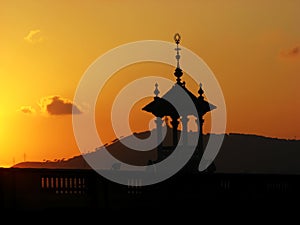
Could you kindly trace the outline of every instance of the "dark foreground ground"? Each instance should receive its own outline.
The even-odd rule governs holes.
[[[157,220],[157,216],[168,218],[186,217],[209,218],[210,215],[222,212],[227,212],[229,216],[234,216],[238,212],[251,216],[272,212],[273,217],[281,214],[288,209],[297,209],[300,201],[300,175],[252,174],[230,174],[214,173],[210,174],[202,173],[180,173],[158,184],[146,186],[141,185],[141,182],[136,174],[128,181],[128,185],[120,185],[107,180],[92,170],[42,169],[13,169],[0,169],[0,199],[2,215],[27,215],[26,218],[31,215],[38,215],[49,221],[55,218],[68,218],[70,222],[75,218],[88,219],[102,217],[107,217],[113,219],[130,219],[135,220],[136,216],[141,216],[149,222]]]

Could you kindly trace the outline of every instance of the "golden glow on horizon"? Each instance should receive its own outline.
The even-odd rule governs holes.
[[[0,2],[0,25],[1,29],[0,50],[0,165],[10,165],[14,160],[21,163],[25,152],[29,161],[47,159],[68,158],[79,154],[73,134],[70,115],[46,116],[41,113],[38,103],[44,97],[58,95],[65,99],[72,100],[78,83],[84,72],[93,61],[102,54],[118,45],[137,40],[154,39],[173,42],[174,33],[179,32],[182,37],[182,44],[196,53],[205,61],[215,74],[222,88],[226,102],[228,117],[227,132],[249,133],[282,138],[299,139],[300,133],[300,94],[299,90],[300,56],[299,1],[255,1],[244,2],[232,0],[226,1],[198,1],[188,0],[183,4],[176,4],[170,0],[161,2],[140,0],[133,0],[122,2],[89,0],[85,2],[77,1],[40,1],[5,0]],[[128,67],[116,74],[103,92],[105,102],[98,101],[96,109],[97,117],[97,128],[107,141],[114,139],[108,123],[110,113],[102,109],[111,107],[111,102],[118,91],[129,81],[143,75],[159,75],[174,80],[173,67],[149,64]],[[147,123],[134,124],[132,120],[143,121],[151,120],[151,115],[138,110],[139,104],[133,109],[130,122],[133,130],[142,131]],[[197,86],[184,75],[188,87],[197,95]],[[20,111],[22,106],[30,106],[35,113],[31,114]],[[207,114],[204,125],[209,127],[209,116]]]

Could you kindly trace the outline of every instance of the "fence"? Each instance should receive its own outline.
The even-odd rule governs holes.
[[[266,202],[290,201],[292,199],[296,201],[300,200],[300,175],[258,174],[224,174],[220,173],[208,174],[194,174],[180,173],[159,184],[146,186],[142,186],[142,180],[134,176],[128,180],[127,185],[120,185],[107,180],[92,170],[58,169],[31,169],[9,168],[0,168],[0,209],[17,210],[36,210],[65,209],[69,208],[82,210],[99,209],[146,208],[155,208],[176,207],[179,205],[192,205],[200,202],[204,204],[211,202],[219,203],[226,202],[226,200],[241,202],[255,201]]]

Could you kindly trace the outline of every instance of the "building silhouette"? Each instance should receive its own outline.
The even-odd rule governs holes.
[[[180,66],[180,50],[179,46],[181,37],[177,32],[174,36],[174,40],[176,44],[176,55],[177,65],[174,74],[176,78],[176,81],[172,87],[161,97],[159,97],[159,92],[158,85],[156,82],[154,91],[155,97],[151,102],[142,108],[142,110],[152,113],[156,118],[155,120],[157,133],[157,139],[159,144],[157,150],[157,162],[161,161],[171,154],[172,152],[178,144],[178,129],[179,123],[181,123],[182,131],[182,148],[188,148],[188,116],[192,115],[196,117],[197,119],[196,123],[198,128],[198,143],[194,146],[189,146],[196,149],[189,163],[188,168],[196,171],[204,151],[203,134],[204,115],[212,110],[216,109],[216,106],[206,101],[203,96],[204,92],[202,88],[202,83],[200,83],[198,92],[199,96],[195,96],[187,87],[185,81],[182,81],[183,72]],[[162,133],[162,128],[163,118],[171,117],[170,123],[172,127],[172,146],[163,146]],[[195,110],[190,106],[185,103],[189,98],[195,107]],[[215,170],[215,166],[213,162],[208,170],[213,171]]]

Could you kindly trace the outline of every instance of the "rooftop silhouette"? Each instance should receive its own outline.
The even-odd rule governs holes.
[[[188,129],[187,131],[188,116],[192,115],[199,119],[197,123],[198,128],[199,138],[194,155],[191,158],[197,158],[197,161],[193,165],[195,172],[197,169],[204,151],[203,140],[203,131],[204,115],[212,110],[216,109],[217,107],[205,100],[203,94],[202,83],[200,83],[198,92],[199,96],[196,97],[186,86],[186,82],[181,80],[183,73],[182,69],[180,67],[180,49],[179,45],[181,40],[181,35],[177,32],[174,36],[174,40],[176,44],[176,55],[177,65],[174,74],[176,78],[175,84],[161,97],[159,97],[159,92],[158,85],[156,82],[154,93],[155,95],[153,101],[142,108],[142,110],[152,113],[156,118],[158,144],[162,142],[162,133],[161,128],[163,117],[170,117],[171,119],[170,124],[172,125],[173,133],[173,149],[166,149],[161,143],[157,149],[157,162],[161,161],[171,154],[173,150],[178,144],[178,126],[181,121],[182,127],[182,138],[183,150],[188,147]],[[211,168],[215,169],[214,163],[212,163]],[[191,100],[193,106],[189,105]]]

